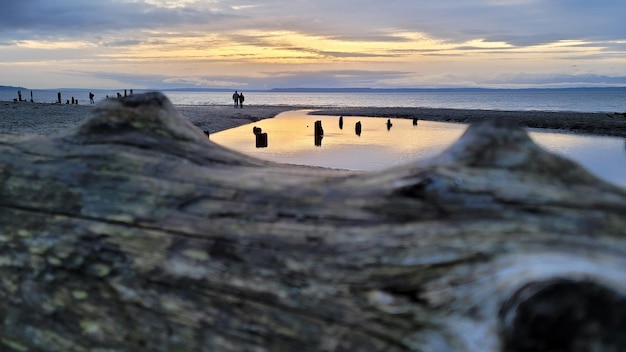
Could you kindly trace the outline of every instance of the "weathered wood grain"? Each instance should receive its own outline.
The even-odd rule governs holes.
[[[579,351],[619,351],[626,348],[626,300],[626,191],[597,179],[575,163],[542,150],[522,130],[493,121],[471,126],[462,138],[441,156],[425,162],[373,173],[357,174],[276,164],[257,160],[219,147],[179,115],[163,95],[152,93],[102,102],[84,124],[61,135],[26,139],[4,137],[0,142],[0,341],[3,351]]]

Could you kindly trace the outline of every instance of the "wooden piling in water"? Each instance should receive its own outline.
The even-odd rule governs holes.
[[[316,121],[315,122],[315,133],[314,131],[315,136],[323,136],[324,134],[324,132],[322,126],[322,121],[320,120]]]
[[[266,148],[268,145],[268,134],[263,132],[261,133],[256,134],[256,147],[259,148]]]

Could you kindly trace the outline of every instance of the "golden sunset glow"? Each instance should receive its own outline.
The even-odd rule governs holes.
[[[409,87],[503,87],[563,86],[571,82],[592,86],[626,85],[626,33],[621,25],[626,8],[622,1],[602,1],[585,7],[554,3],[548,0],[481,0],[474,2],[456,3],[400,0],[392,3],[345,1],[288,2],[271,0],[259,3],[225,1],[169,0],[107,0],[89,3],[66,0],[61,4],[34,0],[19,11],[3,11],[0,27],[0,75],[6,84],[44,88],[56,86],[60,79],[69,86],[83,87],[131,86],[157,88],[176,87],[181,81],[196,87],[224,86],[225,82],[248,87],[374,87],[378,88]],[[37,17],[33,13],[57,13],[54,17]]]

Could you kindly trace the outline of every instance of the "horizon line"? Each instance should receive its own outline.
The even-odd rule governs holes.
[[[626,89],[626,86],[584,86],[562,87],[544,87],[506,88],[478,87],[433,87],[429,88],[425,87],[396,87],[392,88],[360,87],[342,87],[338,88],[330,87],[292,87],[280,88],[258,89],[243,89],[235,87],[229,88],[196,87],[152,88],[80,88],[66,87],[44,88],[32,88],[0,85],[0,90],[68,90],[87,91],[91,90],[98,91],[138,91],[142,92],[151,91],[203,91],[228,92],[232,90],[254,92],[378,92],[408,92],[441,91],[501,91],[506,90],[510,91],[519,90],[591,90]]]

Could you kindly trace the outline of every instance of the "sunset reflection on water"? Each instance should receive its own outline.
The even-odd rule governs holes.
[[[408,163],[412,161],[425,159],[439,154],[457,140],[467,128],[466,124],[419,121],[415,127],[410,119],[389,118],[393,126],[388,130],[386,125],[387,119],[382,118],[343,116],[343,129],[339,129],[339,117],[335,116],[307,115],[307,110],[284,112],[273,119],[267,119],[248,125],[212,134],[211,140],[225,147],[262,159],[276,162],[354,170],[372,171]],[[586,136],[577,134],[530,129],[530,136],[538,145],[576,161],[597,175],[617,185],[626,187],[626,152],[623,138]],[[259,127],[268,134],[268,146],[264,148],[256,148],[253,126]],[[316,120],[321,120],[324,132],[320,147],[315,145],[314,126]],[[359,120],[363,126],[360,137],[355,132],[355,125]]]
[[[450,145],[462,135],[468,125],[420,121],[415,127],[410,119],[390,119],[393,125],[388,131],[386,123],[388,119],[348,116],[343,117],[343,129],[339,129],[339,116],[306,115],[306,111],[292,111],[283,113],[272,119],[263,120],[250,125],[219,132],[211,135],[211,140],[228,148],[263,159],[277,162],[357,170],[377,170],[436,155]],[[268,133],[268,148],[256,148],[252,126],[260,127],[262,131]],[[321,119],[324,132],[320,147],[315,145],[314,122]],[[360,121],[362,125],[361,136],[355,134],[355,124]]]

